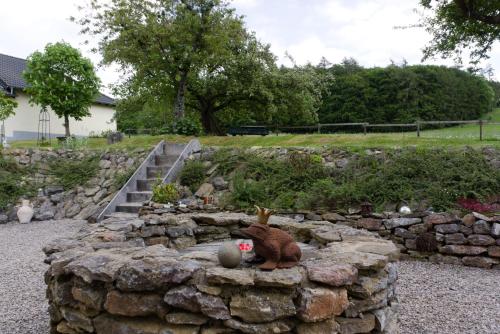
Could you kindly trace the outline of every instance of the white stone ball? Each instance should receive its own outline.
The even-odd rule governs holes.
[[[233,242],[224,242],[220,247],[218,251],[218,258],[221,265],[226,268],[233,268],[237,267],[240,263],[242,258],[242,254],[240,249],[238,245]]]

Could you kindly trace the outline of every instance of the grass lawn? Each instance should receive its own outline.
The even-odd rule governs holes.
[[[472,124],[441,129],[427,130],[421,132],[421,137],[417,139],[416,132],[393,133],[351,134],[324,134],[290,135],[285,134],[264,136],[204,136],[199,138],[202,145],[231,147],[274,146],[286,147],[301,146],[309,146],[316,147],[323,146],[344,148],[352,150],[360,150],[368,148],[397,148],[407,146],[415,146],[424,148],[431,147],[459,147],[468,146],[477,148],[487,146],[500,147],[500,125],[484,125],[484,141],[479,141],[479,125]],[[124,138],[123,142],[108,146],[105,138],[89,138],[88,143],[88,148],[93,149],[113,148],[120,149],[132,149],[140,147],[148,148],[155,145],[162,139],[175,142],[187,142],[191,137],[168,135],[154,136],[141,135]],[[10,143],[14,148],[36,147],[36,141],[18,141]],[[500,107],[484,118],[492,121],[500,122]],[[53,147],[58,147],[57,140],[52,140]]]

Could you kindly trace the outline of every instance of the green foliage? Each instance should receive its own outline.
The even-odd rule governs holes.
[[[17,107],[18,103],[13,99],[8,97],[3,93],[0,90],[0,121],[4,121],[5,120],[9,117],[15,114],[14,109]]]
[[[418,120],[463,120],[478,119],[483,115],[491,111],[494,104],[494,91],[485,79],[458,69],[441,66],[418,65],[414,66],[396,66],[392,65],[385,68],[377,68],[365,69],[358,66],[354,67],[344,62],[326,70],[335,78],[329,81],[328,91],[319,112],[320,123],[359,122],[382,123],[412,123]]]
[[[55,177],[57,183],[64,187],[67,190],[71,189],[78,185],[85,185],[90,179],[96,175],[99,169],[99,156],[91,156],[79,160],[65,159],[55,159],[49,162],[50,173]]]
[[[435,150],[406,150],[399,152],[387,152],[383,159],[370,156],[361,156],[342,170],[327,168],[307,154],[294,154],[283,160],[259,157],[251,154],[234,154],[238,157],[222,168],[226,177],[235,174],[232,180],[233,190],[228,202],[240,208],[249,208],[256,204],[280,209],[344,209],[365,201],[371,202],[379,209],[383,209],[385,205],[402,202],[427,202],[437,210],[445,210],[456,207],[457,198],[468,197],[482,199],[500,193],[500,171],[489,165],[482,154],[473,150],[459,151]]]
[[[153,195],[152,199],[154,202],[166,204],[167,203],[173,203],[179,199],[179,192],[176,187],[175,184],[169,183],[171,184],[162,184],[161,182],[153,187]]]
[[[68,149],[75,150],[79,149],[86,148],[88,144],[88,140],[86,137],[82,137],[70,136],[65,138],[61,145],[64,149]]]
[[[90,115],[88,110],[99,91],[100,81],[94,71],[94,67],[89,59],[82,57],[80,51],[63,42],[52,44],[47,44],[43,52],[35,52],[27,58],[26,71],[22,74],[29,85],[26,90],[30,96],[30,102],[45,108],[50,107],[58,117],[65,118],[66,137],[70,135],[69,128],[69,117],[79,120]]]
[[[12,159],[4,157],[0,154],[0,209],[5,209],[10,204],[14,204],[20,197],[25,196],[29,197],[35,193],[36,185],[27,183],[23,180],[29,171],[28,169],[23,169]]]
[[[186,163],[181,172],[180,177],[180,184],[184,186],[188,186],[193,192],[196,191],[203,182],[205,178],[205,168],[203,165],[203,163],[197,160],[191,160]]]
[[[200,122],[196,119],[192,117],[185,117],[181,119],[174,122],[171,126],[167,127],[162,130],[164,133],[181,135],[190,136],[198,136],[202,134],[202,126]]]
[[[420,5],[427,10],[429,10],[433,13],[422,17],[421,23],[427,31],[433,35],[429,45],[424,50],[424,58],[429,58],[435,55],[439,54],[444,58],[450,58],[454,55],[457,61],[462,61],[462,54],[464,50],[471,50],[470,54],[472,63],[476,64],[482,59],[487,58],[493,44],[500,39],[500,15],[498,10],[500,7],[500,0],[470,0],[466,1],[446,0],[420,0]]]

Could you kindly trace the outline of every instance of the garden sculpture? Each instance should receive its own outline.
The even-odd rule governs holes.
[[[290,268],[297,265],[301,257],[301,250],[290,235],[286,232],[276,228],[271,228],[268,224],[269,218],[274,211],[256,206],[257,210],[258,222],[253,224],[246,228],[241,229],[242,234],[252,239],[254,246],[255,257],[251,262],[265,262],[259,265],[259,268],[263,270],[272,270],[276,268]]]

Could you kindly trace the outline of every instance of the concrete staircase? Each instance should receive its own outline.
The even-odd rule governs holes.
[[[108,217],[136,217],[139,210],[142,206],[143,202],[151,200],[152,195],[152,190],[155,184],[159,183],[169,183],[175,180],[178,174],[182,169],[185,159],[191,154],[200,150],[200,143],[195,139],[186,144],[168,143],[162,141],[156,146],[133,175],[111,201],[98,217],[98,221]]]

